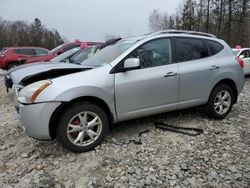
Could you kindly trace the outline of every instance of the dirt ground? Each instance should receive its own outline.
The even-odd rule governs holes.
[[[229,116],[221,121],[217,121],[209,119],[197,109],[192,109],[158,115],[119,124],[107,137],[105,142],[92,151],[80,154],[72,153],[62,148],[56,141],[43,142],[32,139],[22,130],[20,122],[12,117],[14,110],[12,102],[12,94],[5,91],[2,72],[0,72],[0,166],[0,187],[115,187],[250,187],[250,78],[247,78],[244,90]],[[204,134],[194,137],[165,131],[155,128],[154,121],[161,121],[173,125],[185,127],[196,127],[204,129]],[[145,130],[149,131],[140,135],[138,133]],[[142,141],[141,142],[131,142],[131,140]]]

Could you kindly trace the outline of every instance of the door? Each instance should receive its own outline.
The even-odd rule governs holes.
[[[179,108],[180,109],[197,105],[202,104],[206,102],[206,98],[209,94],[211,90],[211,86],[213,81],[217,76],[220,72],[220,67],[217,63],[216,58],[208,58],[209,54],[208,48],[206,44],[203,40],[198,38],[184,37],[175,38],[176,55],[179,66]]]
[[[119,121],[135,118],[162,112],[169,110],[174,110],[177,108],[178,98],[178,64],[172,64],[171,39],[167,38],[163,38],[154,40],[142,45],[136,49],[124,59],[131,58],[139,58],[141,65],[139,69],[118,73],[115,74],[115,95],[117,116]],[[124,60],[118,64],[124,63]]]
[[[243,58],[242,59],[244,62],[244,73],[246,74],[250,74],[250,50],[244,50],[244,52],[243,50],[239,56]]]

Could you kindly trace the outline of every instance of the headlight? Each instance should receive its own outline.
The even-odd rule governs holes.
[[[21,103],[27,104],[34,103],[35,100],[40,93],[52,83],[53,82],[46,80],[42,80],[44,81],[39,81],[29,85],[20,90],[19,94],[18,95],[18,101]]]

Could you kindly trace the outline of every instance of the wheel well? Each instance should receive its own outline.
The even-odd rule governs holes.
[[[86,96],[84,97],[80,97],[67,102],[63,102],[53,113],[50,119],[49,128],[50,136],[54,139],[56,136],[56,129],[57,125],[56,123],[60,117],[60,116],[63,111],[64,110],[73,104],[81,102],[89,102],[95,104],[99,106],[107,113],[109,121],[109,128],[112,129],[113,127],[114,122],[113,120],[113,116],[107,104],[102,99],[95,97],[90,96]]]
[[[15,61],[11,61],[6,64],[6,69],[8,69],[9,65],[12,64],[19,64],[19,62]]]
[[[222,80],[216,84],[214,88],[218,85],[223,84],[230,86],[232,88],[234,95],[234,103],[236,103],[237,102],[238,94],[237,88],[235,82],[233,80],[229,79],[224,79]]]

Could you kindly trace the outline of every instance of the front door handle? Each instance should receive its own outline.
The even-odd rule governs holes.
[[[221,67],[214,65],[212,65],[209,70],[213,70],[218,69]]]
[[[177,73],[172,72],[168,72],[165,76],[164,74],[164,77],[173,77],[177,76]]]

